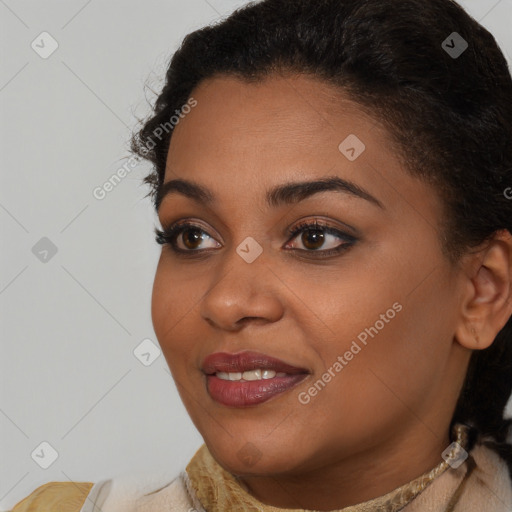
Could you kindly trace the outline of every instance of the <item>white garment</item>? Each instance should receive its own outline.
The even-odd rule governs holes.
[[[176,477],[163,482],[160,475],[147,475],[141,478],[141,474],[133,475],[125,475],[110,479],[101,480],[94,484],[79,512],[139,512],[160,511],[193,512],[205,512],[191,489],[191,494],[186,490],[189,486],[188,477],[184,470]]]
[[[191,486],[187,473],[184,471],[175,478],[166,480],[155,475],[144,478],[131,476],[125,476],[98,482],[92,487],[80,512],[208,512],[202,507]],[[505,463],[493,450],[477,444],[471,452],[477,466],[469,478],[461,498],[453,510],[455,512],[512,512],[512,486]],[[449,469],[438,477],[410,503],[402,511],[407,512],[445,512],[447,504],[465,474],[464,464],[457,469]]]

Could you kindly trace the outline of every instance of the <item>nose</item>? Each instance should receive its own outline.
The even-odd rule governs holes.
[[[200,314],[208,323],[217,328],[229,331],[238,331],[248,322],[269,323],[278,321],[284,314],[283,302],[280,294],[283,286],[268,267],[265,256],[265,251],[255,260],[250,263],[246,261],[233,249],[225,258],[222,273],[212,284],[201,301]]]

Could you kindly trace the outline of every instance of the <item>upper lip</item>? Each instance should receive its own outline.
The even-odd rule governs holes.
[[[293,366],[283,361],[261,353],[250,351],[234,353],[219,352],[208,355],[204,360],[201,367],[202,371],[208,375],[212,375],[218,372],[241,372],[259,369],[265,369],[290,374],[309,373],[306,369]]]

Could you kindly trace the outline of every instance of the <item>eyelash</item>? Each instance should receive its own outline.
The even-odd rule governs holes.
[[[305,252],[309,254],[315,254],[315,257],[326,257],[338,254],[350,248],[358,239],[337,229],[321,224],[316,220],[313,222],[303,222],[287,232],[288,241],[292,240],[299,234],[304,231],[321,231],[341,238],[344,242],[334,248],[325,250],[290,249],[296,251]],[[180,255],[191,257],[196,257],[209,249],[198,249],[184,250],[177,247],[176,238],[188,228],[195,228],[210,237],[200,226],[187,222],[185,223],[177,223],[162,231],[155,226],[156,242],[161,245],[169,245],[174,252]],[[322,256],[316,256],[317,253]]]

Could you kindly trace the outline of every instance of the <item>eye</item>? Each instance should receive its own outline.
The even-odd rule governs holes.
[[[155,228],[156,242],[161,245],[169,244],[174,251],[179,253],[194,252],[199,252],[203,250],[200,246],[203,241],[209,239],[214,240],[199,226],[189,223],[179,223],[171,226],[163,231]],[[212,244],[210,248],[220,247],[220,244],[214,242],[218,245]]]
[[[330,226],[324,225],[315,220],[314,222],[303,222],[288,232],[288,236],[293,239],[301,235],[299,241],[305,249],[292,247],[293,250],[317,257],[324,257],[336,254],[346,250],[356,242],[356,238]],[[162,231],[155,227],[156,242],[161,245],[169,245],[174,252],[185,255],[200,254],[210,249],[222,247],[200,226],[187,222],[173,224]],[[203,242],[211,240],[210,247],[200,247]],[[285,247],[289,248],[289,241]]]
[[[313,253],[319,253],[319,256],[327,256],[335,254],[347,249],[356,242],[356,238],[330,226],[324,225],[315,220],[314,222],[303,222],[291,230],[289,236],[299,239],[299,241],[305,249],[294,249],[302,252]],[[300,238],[296,235],[301,235]],[[336,245],[336,238],[338,242]]]

